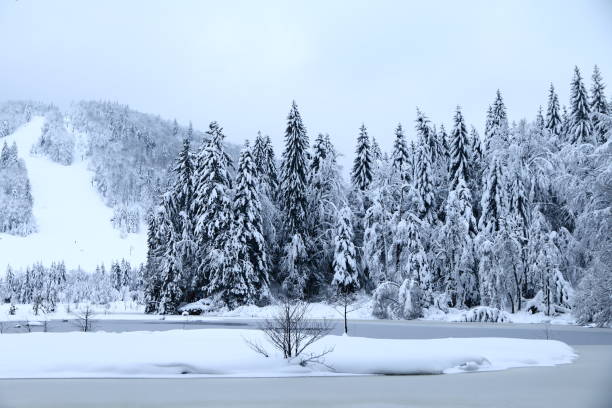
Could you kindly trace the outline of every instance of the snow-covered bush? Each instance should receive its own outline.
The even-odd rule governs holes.
[[[391,281],[385,281],[376,288],[373,294],[373,307],[372,314],[376,317],[383,319],[392,319],[396,318],[399,305],[399,290],[400,286],[396,283]]]

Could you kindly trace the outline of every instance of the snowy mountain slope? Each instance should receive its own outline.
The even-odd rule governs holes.
[[[112,210],[105,205],[91,183],[92,175],[87,168],[87,161],[79,161],[82,156],[78,154],[74,163],[68,167],[54,162],[45,157],[32,156],[29,151],[40,135],[45,119],[41,117],[34,117],[30,122],[20,127],[12,134],[0,140],[2,142],[17,143],[20,158],[24,159],[31,184],[34,203],[33,211],[38,231],[25,237],[0,234],[0,274],[4,274],[5,266],[10,265],[15,268],[23,268],[38,261],[48,264],[54,261],[64,260],[68,269],[80,267],[90,271],[103,262],[108,265],[111,261],[124,258],[132,263],[138,263],[144,261],[146,253],[146,233],[128,234],[124,239],[111,224]]]

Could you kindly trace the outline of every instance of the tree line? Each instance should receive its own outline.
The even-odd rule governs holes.
[[[545,111],[540,108],[534,121],[510,122],[500,90],[487,111],[483,138],[465,122],[460,106],[456,109],[451,130],[433,123],[424,113],[417,109],[413,140],[409,142],[401,123],[396,126],[392,153],[383,152],[363,124],[359,130],[350,184],[343,182],[336,152],[329,135],[319,134],[311,144],[295,101],[288,112],[284,152],[277,163],[269,137],[258,134],[252,146],[246,142],[236,166],[225,151],[223,128],[212,121],[201,145],[192,150],[190,137],[185,139],[174,169],[174,180],[148,219],[148,255],[144,273],[147,312],[175,313],[180,304],[207,297],[217,304],[232,308],[247,304],[264,304],[279,296],[294,299],[330,299],[361,290],[374,296],[374,313],[380,317],[409,318],[421,316],[425,308],[468,308],[481,305],[513,312],[523,309],[553,315],[575,308],[584,322],[610,320],[611,262],[610,132],[612,119],[601,74],[595,66],[589,94],[579,70],[575,67],[568,109],[561,105],[552,83]]]

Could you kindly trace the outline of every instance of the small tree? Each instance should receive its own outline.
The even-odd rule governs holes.
[[[340,297],[344,311],[343,315],[344,319],[344,333],[348,333],[347,314],[347,310],[348,306],[354,297],[354,292],[359,288],[355,249],[353,242],[353,230],[351,220],[352,215],[350,207],[346,206],[339,211],[338,217],[333,264],[334,276],[332,281],[332,285],[336,290]]]
[[[77,309],[73,314],[75,318],[75,323],[79,330],[83,332],[87,332],[92,331],[94,328],[93,322],[94,324],[93,318],[95,315],[93,308],[87,303],[83,308]]]
[[[299,357],[299,365],[304,366],[310,363],[324,364],[320,358],[334,350],[329,348],[318,354],[304,353],[307,348],[330,333],[333,327],[327,320],[315,320],[307,318],[311,307],[306,302],[285,300],[279,307],[275,315],[271,318],[264,321],[259,327],[272,347],[282,353],[284,359],[295,359]],[[267,357],[270,355],[263,346],[255,342],[246,340],[250,347],[255,351]]]

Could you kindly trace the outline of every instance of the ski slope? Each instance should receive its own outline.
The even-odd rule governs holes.
[[[65,261],[67,269],[71,269],[80,267],[87,271],[93,271],[97,265],[103,263],[107,265],[114,260],[126,259],[135,265],[144,261],[146,254],[146,233],[129,234],[124,238],[111,226],[112,209],[106,206],[92,184],[92,173],[88,170],[86,161],[79,161],[81,155],[75,155],[75,162],[68,167],[54,162],[43,156],[32,156],[30,152],[32,145],[39,139],[45,118],[36,117],[5,138],[0,139],[0,143],[17,143],[19,156],[25,161],[31,185],[34,203],[33,208],[37,232],[25,237],[0,234],[0,275],[4,275],[6,266],[10,265],[15,269],[24,268],[38,261],[46,265],[54,261]]]

